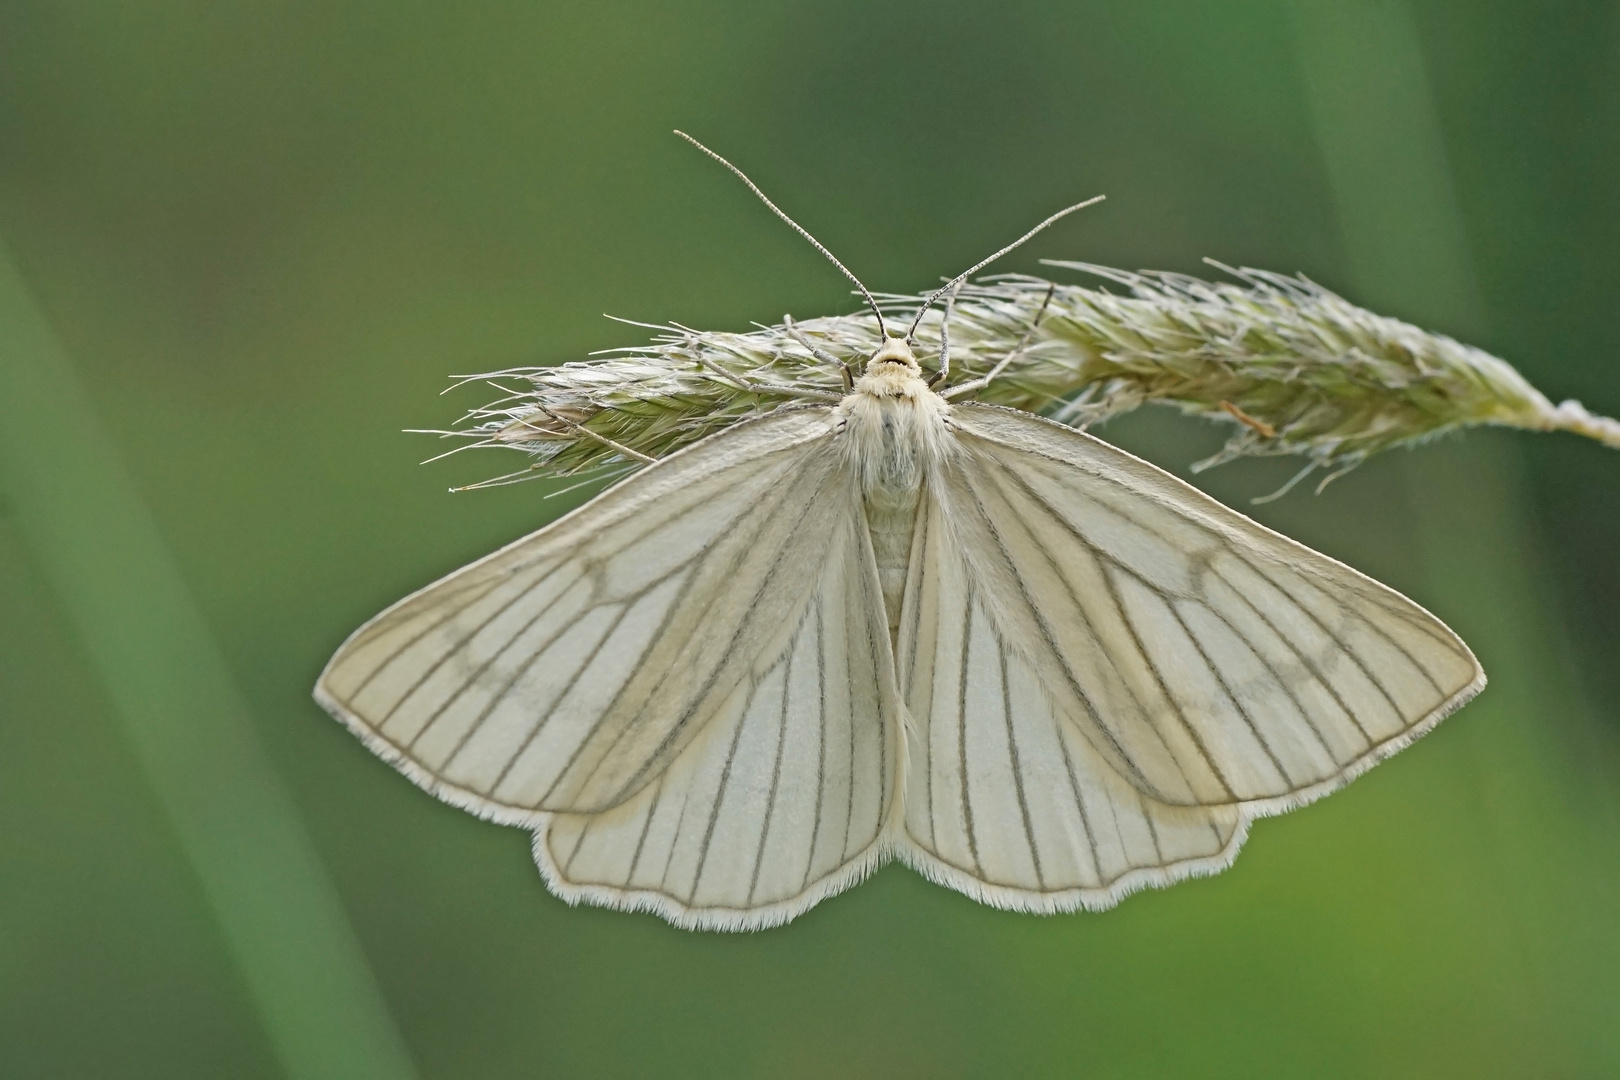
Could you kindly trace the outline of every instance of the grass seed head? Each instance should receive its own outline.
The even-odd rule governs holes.
[[[949,329],[952,385],[981,377],[1017,352],[977,399],[1036,412],[1082,428],[1148,403],[1168,404],[1233,428],[1223,450],[1194,466],[1200,469],[1248,455],[1301,455],[1306,469],[1350,469],[1374,453],[1476,424],[1576,432],[1620,449],[1620,422],[1592,415],[1574,400],[1555,406],[1506,362],[1455,340],[1361,308],[1310,281],[1251,269],[1227,270],[1235,280],[1216,283],[1178,274],[1125,272],[1082,263],[1051,263],[1107,280],[1117,291],[1051,282],[1025,275],[1000,275],[961,287]],[[497,387],[503,396],[471,411],[445,435],[468,440],[467,446],[516,448],[534,458],[528,468],[488,481],[626,473],[737,422],[792,402],[792,397],[740,387],[742,382],[843,392],[842,362],[858,373],[881,339],[874,314],[864,312],[727,332],[704,332],[677,325],[658,327],[651,343],[556,366],[513,369],[463,378]],[[926,369],[937,367],[942,311],[930,309],[917,330],[917,354]],[[878,295],[884,314],[902,325],[916,315],[922,296]]]

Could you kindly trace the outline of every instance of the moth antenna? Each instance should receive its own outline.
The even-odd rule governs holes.
[[[905,336],[908,345],[913,343],[914,336],[923,317],[929,309],[939,298],[965,281],[972,275],[991,263],[1014,250],[1053,224],[1070,214],[1104,200],[1105,195],[1099,195],[1061,210],[1044,220],[1018,239],[971,267],[930,294],[919,309]]]
[[[691,136],[677,129],[674,133],[729,170],[745,183],[752,192],[783,221],[801,235],[846,276],[858,289],[877,319],[880,335],[886,340],[888,336],[884,318],[871,293],[853,273],[817,239],[782,210],[745,174],[735,165]]]

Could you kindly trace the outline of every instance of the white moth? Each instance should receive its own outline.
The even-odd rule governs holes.
[[[782,406],[661,459],[569,515],[404,599],[353,633],[321,674],[315,697],[377,753],[435,796],[492,820],[533,830],[535,858],[550,889],[567,901],[654,912],[681,927],[737,930],[781,924],[897,857],[927,877],[997,907],[1033,913],[1107,908],[1132,891],[1226,868],[1244,840],[1249,820],[1312,802],[1413,741],[1480,690],[1486,678],[1466,644],[1420,606],[1348,567],[1266,529],[1150,464],[1078,431],[1022,412],[959,400],[989,380],[949,387],[946,343],[934,379],[925,378],[908,337],[886,335],[845,397]],[[749,385],[813,400],[816,392]]]

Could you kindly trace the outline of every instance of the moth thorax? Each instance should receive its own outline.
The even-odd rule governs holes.
[[[880,396],[857,393],[846,400],[845,447],[869,505],[898,509],[910,506],[920,486],[927,465],[928,441],[918,422],[928,419],[920,415],[915,400],[904,396]]]

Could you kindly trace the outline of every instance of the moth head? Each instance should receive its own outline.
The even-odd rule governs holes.
[[[903,337],[891,336],[886,338],[884,343],[869,359],[865,368],[867,375],[879,372],[903,370],[913,376],[920,375],[921,369],[907,341]],[[893,369],[884,365],[896,365]]]

